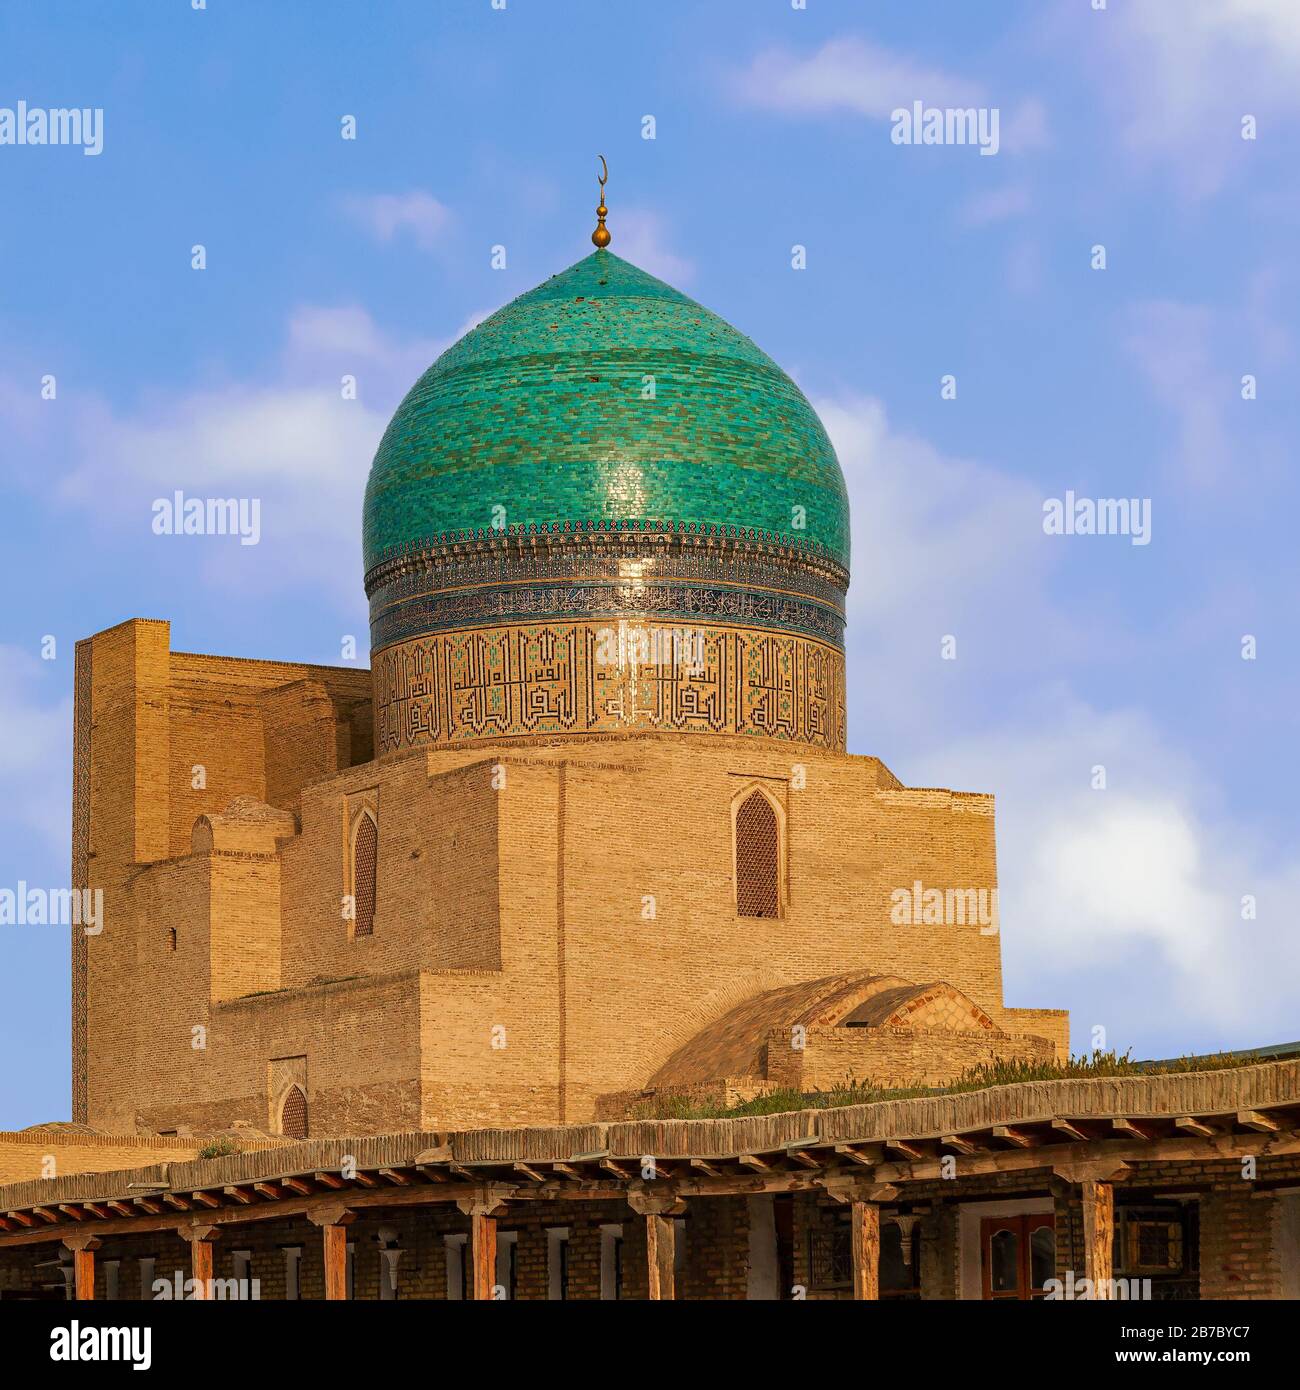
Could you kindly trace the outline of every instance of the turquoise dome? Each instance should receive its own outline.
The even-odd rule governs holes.
[[[386,429],[371,470],[364,503],[365,569],[428,547],[502,533],[646,530],[757,538],[809,553],[847,571],[850,527],[845,484],[833,448],[815,412],[791,379],[744,335],[685,295],[603,249],[504,306],[443,353],[409,392]]]

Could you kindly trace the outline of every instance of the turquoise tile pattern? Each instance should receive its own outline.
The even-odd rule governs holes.
[[[773,542],[848,569],[849,523],[846,487],[832,447],[815,412],[789,377],[744,335],[676,290],[609,252],[598,251],[497,311],[445,352],[418,381],[397,410],[377,450],[365,495],[364,542],[366,569],[431,546],[498,535],[624,530],[748,537]]]

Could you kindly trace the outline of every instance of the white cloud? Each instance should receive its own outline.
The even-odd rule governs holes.
[[[973,228],[980,228],[1028,213],[1032,205],[1032,199],[1028,188],[1022,184],[1010,184],[974,195],[963,204],[958,213],[958,220],[962,225]]]
[[[42,699],[42,685],[50,680],[53,667],[22,648],[4,644],[0,649],[0,725],[8,734],[0,743],[0,823],[35,829],[53,850],[67,850],[70,830],[68,803],[72,733],[72,701],[65,697],[52,700]],[[63,642],[57,655],[65,670],[73,660],[72,642]]]
[[[56,493],[63,502],[84,509],[96,527],[155,546],[175,543],[152,534],[152,502],[179,489],[189,497],[256,497],[261,509],[261,539],[255,547],[197,538],[193,543],[206,581],[245,592],[312,588],[345,612],[354,612],[360,602],[362,500],[369,467],[385,426],[402,395],[447,346],[483,316],[475,315],[446,339],[397,339],[384,333],[361,307],[302,306],[289,317],[280,371],[270,383],[239,382],[216,390],[193,391],[127,412],[98,401],[78,403],[70,448],[65,440],[55,463]],[[343,375],[356,377],[357,399],[344,399]]]
[[[1214,361],[1219,339],[1213,313],[1205,307],[1169,301],[1149,301],[1130,308],[1124,344],[1160,402],[1173,413],[1177,421],[1176,457],[1183,478],[1202,487],[1217,481],[1228,469],[1231,454],[1224,414],[1228,402],[1238,398],[1231,375]]]
[[[919,777],[994,792],[998,798],[998,845],[1003,949],[1010,974],[1033,983],[1016,988],[1028,1003],[1052,1004],[1042,991],[1067,987],[1076,999],[1075,1046],[1100,1022],[1115,1042],[1142,1031],[1184,1037],[1188,1047],[1213,1047],[1215,1038],[1235,1037],[1241,1045],[1279,1041],[1293,1025],[1281,981],[1292,979],[1300,965],[1300,947],[1290,929],[1290,908],[1300,864],[1267,862],[1248,828],[1223,821],[1211,810],[1219,800],[1190,760],[1169,745],[1154,722],[1139,710],[1098,711],[1060,688],[1040,691],[1033,708],[1022,707],[1004,725],[941,743],[919,764]],[[1246,893],[1258,897],[1259,920],[1243,921],[1241,899]],[[1106,768],[1107,790],[1092,789],[1093,767]]]
[[[777,48],[757,54],[747,70],[733,81],[736,94],[753,105],[799,113],[823,113],[846,109],[871,117],[888,117],[891,111],[917,100],[937,106],[965,106],[979,104],[983,94],[980,85],[925,65],[873,43],[855,37],[831,40],[810,56],[798,56]]]
[[[381,243],[390,243],[400,234],[408,234],[421,250],[430,251],[435,249],[452,219],[448,208],[427,192],[413,191],[403,194],[352,195],[344,199],[343,206],[348,215]]]
[[[1172,168],[1179,189],[1193,198],[1216,193],[1233,175],[1251,168],[1266,148],[1240,139],[1242,115],[1252,114],[1259,120],[1261,142],[1267,142],[1270,122],[1291,119],[1300,111],[1300,6],[1290,0],[1131,0],[1104,13],[1073,14],[1063,30],[1064,42],[1079,51],[1078,37],[1098,47],[1097,82],[1119,122],[1123,144],[1141,166],[1162,162]]]
[[[911,640],[920,628],[937,651],[941,634],[960,631],[966,622],[1002,603],[1012,603],[1021,614],[1038,613],[1046,552],[1031,543],[1041,538],[1042,494],[1036,486],[978,462],[945,456],[924,438],[892,429],[882,403],[870,397],[816,401],[816,407],[835,445],[849,487],[853,530],[853,579],[849,600],[850,623],[891,626],[897,638]]]
[[[756,55],[747,69],[734,75],[730,84],[734,98],[749,105],[797,114],[814,115],[846,111],[871,118],[887,119],[895,109],[910,109],[917,100],[930,107],[999,107],[1001,147],[1014,153],[1042,147],[1048,142],[1046,109],[1038,98],[1028,98],[1006,108],[979,82],[924,64],[868,40],[846,37],[832,40],[810,55],[797,55],[785,49],[770,49]]]
[[[878,754],[908,783],[993,792],[998,798],[998,859],[1009,1003],[1073,1007],[1076,1048],[1099,1022],[1122,1047],[1135,1036],[1186,1040],[1167,1049],[1275,1042],[1291,1027],[1286,981],[1300,968],[1300,940],[1290,931],[1289,906],[1300,880],[1300,864],[1270,858],[1251,829],[1222,815],[1219,790],[1143,709],[1100,709],[1079,697],[1060,673],[1102,651],[1112,657],[1136,641],[1121,611],[1095,601],[1067,608],[1053,597],[1054,550],[1042,538],[1040,488],[989,464],[947,457],[925,439],[894,430],[877,400],[817,401],[844,468],[853,507],[853,580],[849,603],[850,733],[855,749]],[[1260,921],[1242,922],[1239,899],[1249,892],[1259,897]],[[940,661],[940,637],[957,636],[958,661]],[[1107,791],[1090,787],[1096,764],[1107,768]]]
[[[654,211],[632,207],[618,209],[610,215],[609,227],[613,238],[611,251],[675,287],[680,287],[692,280],[695,270],[694,263],[671,249],[669,229],[664,218]]]

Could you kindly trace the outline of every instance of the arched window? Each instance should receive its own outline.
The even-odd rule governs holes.
[[[378,837],[377,824],[369,810],[362,812],[356,821],[353,842],[352,889],[355,907],[354,936],[373,935],[376,899]]]
[[[780,917],[780,828],[777,813],[771,802],[761,791],[754,790],[737,809],[735,820],[735,877],[737,912],[741,917],[774,918]]]
[[[303,1092],[297,1085],[292,1085],[286,1095],[281,1110],[281,1132],[284,1136],[297,1139],[305,1139],[308,1134],[308,1117],[306,1097]]]

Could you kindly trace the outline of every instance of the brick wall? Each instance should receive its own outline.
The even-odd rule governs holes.
[[[773,1031],[767,1046],[767,1079],[775,1084],[805,1091],[825,1090],[856,1082],[898,1087],[943,1084],[978,1064],[1012,1059],[1051,1060],[1055,1050],[1049,1041],[980,1030],[953,1032],[930,1029],[843,1027],[808,1028],[802,1050],[790,1047],[788,1031]]]
[[[101,1126],[267,1124],[266,1068],[276,1056],[306,1056],[314,1120],[336,1132],[580,1121],[593,1116],[598,1095],[640,1088],[676,1048],[737,1002],[771,988],[864,968],[922,983],[945,979],[1007,1031],[1061,1038],[1061,1016],[1003,1008],[999,940],[975,926],[894,925],[890,897],[899,886],[996,887],[991,797],[902,787],[879,762],[755,740],[642,737],[504,748],[439,749],[353,766],[368,750],[357,732],[367,691],[365,672],[170,653],[167,624],[135,622],[94,637],[89,828],[94,881],[105,886],[107,930],[88,942],[89,1120]],[[732,803],[761,783],[785,808],[788,835],[782,920],[737,919],[732,878]],[[191,840],[196,816],[214,816],[240,795],[297,812],[302,829],[261,854]],[[361,797],[379,810],[376,931],[357,939],[342,909],[350,811]],[[877,1038],[883,1065],[939,1079],[944,1068],[911,1039]],[[860,1042],[834,1036],[823,1047],[829,1077]],[[948,1048],[955,1065],[974,1047],[964,1041]],[[194,1048],[195,1028],[208,1029],[206,1048]]]

